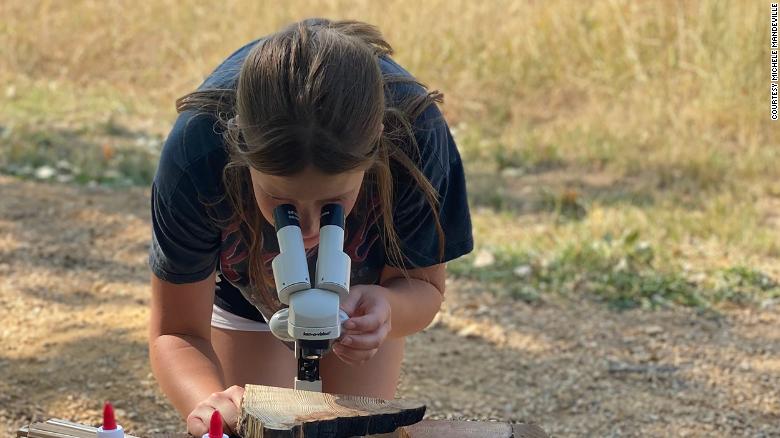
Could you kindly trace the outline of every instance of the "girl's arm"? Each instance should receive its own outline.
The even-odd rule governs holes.
[[[434,266],[407,270],[409,279],[405,278],[401,269],[385,265],[380,278],[380,285],[386,289],[385,295],[392,309],[390,337],[404,337],[420,331],[429,325],[441,307],[445,286],[445,264],[434,265]]]
[[[445,264],[441,264],[430,267],[408,270],[409,278],[405,278],[399,269],[386,266],[380,278],[380,285],[356,285],[351,288],[348,298],[340,305],[350,317],[344,324],[343,336],[333,347],[333,351],[344,361],[350,364],[360,364],[371,358],[387,337],[404,337],[422,330],[431,322],[442,305],[445,277]]]
[[[199,403],[206,399],[213,393],[225,390],[224,378],[210,339],[210,327],[216,274],[212,273],[207,279],[198,282],[187,284],[175,284],[164,281],[152,274],[151,284],[152,288],[151,313],[149,328],[149,348],[151,364],[154,374],[161,388],[183,418],[187,417]]]

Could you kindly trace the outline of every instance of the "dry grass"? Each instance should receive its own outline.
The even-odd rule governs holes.
[[[378,2],[360,1],[269,2],[238,0],[219,3],[168,1],[87,1],[61,2],[16,0],[0,4],[0,79],[7,104],[0,107],[0,119],[15,155],[4,160],[39,160],[41,154],[27,154],[29,143],[41,142],[24,133],[57,129],[90,133],[116,123],[156,139],[165,135],[174,116],[173,100],[199,84],[218,62],[243,43],[304,17],[357,18],[377,25],[396,49],[396,58],[422,81],[446,94],[444,110],[457,137],[472,181],[501,171],[510,176],[471,194],[475,210],[474,217],[479,245],[488,248],[514,234],[521,249],[549,251],[637,228],[664,257],[658,263],[683,260],[702,271],[748,263],[777,277],[780,252],[776,237],[780,224],[775,212],[780,202],[778,125],[768,121],[765,77],[767,5],[763,2],[634,2],[614,0],[597,2],[548,1],[544,2],[443,0]],[[557,206],[565,198],[584,207],[580,220],[560,223],[560,208],[541,209],[525,215],[505,205],[528,187]],[[595,191],[580,181],[596,175],[614,182]],[[85,142],[88,149],[122,144],[122,138]],[[83,165],[119,168],[88,156]],[[106,180],[99,171],[81,178]],[[538,172],[554,176],[547,180],[536,180]],[[53,141],[43,141],[44,154]],[[143,178],[149,169],[133,172]],[[562,174],[579,178],[554,178]]]

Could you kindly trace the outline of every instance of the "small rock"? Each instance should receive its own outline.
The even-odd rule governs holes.
[[[122,176],[120,172],[118,170],[114,169],[108,169],[103,173],[103,177],[107,179],[112,179],[110,180],[118,179]]]
[[[628,263],[625,257],[622,257],[619,261],[613,268],[613,272],[621,272],[626,271],[628,267]]]
[[[495,263],[495,258],[492,252],[485,250],[480,250],[477,254],[473,263],[473,266],[477,268],[487,267]]]
[[[55,169],[49,166],[45,165],[36,169],[34,174],[36,178],[44,180],[44,179],[48,179],[55,175]]]
[[[518,265],[513,271],[514,275],[515,275],[521,278],[527,278],[531,274],[533,270],[531,266],[527,265]]]
[[[770,298],[764,300],[760,302],[760,308],[763,309],[769,309],[775,306],[779,303],[780,303],[780,298]]]
[[[73,167],[71,163],[66,160],[58,160],[56,164],[56,168],[65,171],[71,171]]]
[[[511,178],[523,176],[526,172],[522,168],[516,167],[509,167],[501,170],[501,174],[502,176]]]
[[[491,307],[490,307],[486,305],[479,305],[475,311],[475,315],[480,316],[485,316],[490,314],[491,312]]]
[[[466,326],[459,330],[457,334],[458,336],[470,338],[477,337],[477,333],[479,332],[479,327],[475,324],[471,324]]]

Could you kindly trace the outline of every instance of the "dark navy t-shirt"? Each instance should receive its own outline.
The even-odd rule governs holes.
[[[151,271],[163,280],[178,284],[195,282],[205,279],[216,269],[218,273],[215,297],[215,305],[235,314],[258,321],[267,321],[282,305],[278,302],[272,281],[265,285],[250,285],[248,271],[248,246],[239,229],[238,223],[229,224],[220,219],[230,218],[231,213],[223,195],[222,171],[229,158],[215,117],[187,111],[179,115],[164,145],[151,190],[152,236],[149,259]],[[422,192],[406,173],[399,173],[394,185],[393,217],[406,268],[425,267],[452,260],[471,251],[473,247],[472,231],[462,162],[449,128],[436,105],[432,104],[413,122],[420,155],[412,154],[420,169],[438,192],[440,205],[439,220],[445,234],[444,259],[439,259],[439,242],[433,213]],[[352,260],[351,284],[377,284],[384,265],[393,265],[380,238],[381,212],[376,196],[367,196],[374,189],[365,181],[358,201],[346,220],[344,250]],[[206,79],[199,89],[218,88],[235,88],[241,64],[253,46],[261,40],[255,40],[233,53]],[[264,241],[261,257],[267,279],[272,279],[271,261],[279,252],[274,227],[266,222],[262,230]],[[408,94],[425,92],[418,85],[390,84],[388,100],[399,99]],[[382,74],[412,76],[386,55],[379,59]],[[316,264],[317,246],[307,252],[310,271]],[[261,296],[271,297],[276,306],[267,306]]]

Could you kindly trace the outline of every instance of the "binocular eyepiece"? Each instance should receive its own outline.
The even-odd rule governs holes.
[[[287,226],[292,225],[300,227],[300,218],[296,209],[293,204],[283,204],[276,207],[273,212],[276,232]],[[334,203],[323,205],[321,210],[320,219],[320,228],[329,225],[336,225],[343,229],[345,220],[344,209],[342,205]]]

